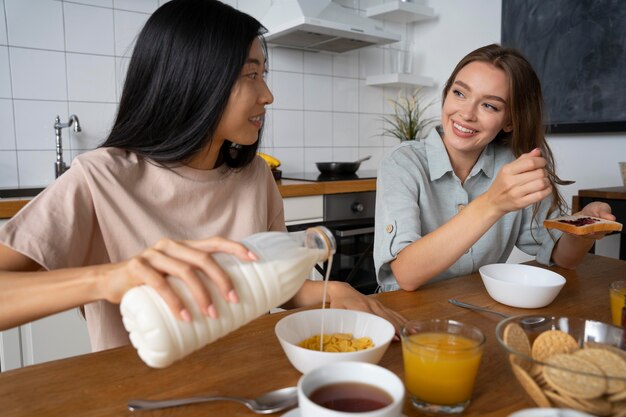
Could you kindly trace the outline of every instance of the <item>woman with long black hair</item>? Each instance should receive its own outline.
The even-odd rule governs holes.
[[[214,0],[174,0],[163,5],[150,17],[137,39],[127,73],[118,113],[110,134],[99,148],[75,157],[71,168],[22,210],[0,231],[0,330],[73,307],[84,305],[93,350],[99,350],[129,344],[117,304],[128,289],[144,283],[155,288],[180,320],[191,320],[189,311],[167,283],[167,275],[179,276],[191,289],[202,313],[214,318],[218,314],[198,275],[203,273],[218,285],[222,297],[235,304],[239,299],[230,280],[210,256],[217,251],[231,253],[246,261],[256,257],[235,240],[263,231],[286,231],[282,200],[268,167],[257,155],[266,108],[274,99],[264,80],[267,66],[262,24],[248,15]],[[403,319],[372,298],[365,297],[344,283],[331,282],[327,293],[332,307],[368,310],[391,320],[397,327]],[[322,283],[308,281],[286,307],[318,304],[322,299]]]

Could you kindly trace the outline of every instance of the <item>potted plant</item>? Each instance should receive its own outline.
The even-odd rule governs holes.
[[[401,141],[416,140],[422,139],[428,131],[431,126],[435,125],[438,121],[438,117],[425,117],[426,111],[435,103],[435,99],[426,104],[424,104],[420,96],[421,88],[420,86],[408,94],[401,91],[396,99],[389,100],[394,110],[393,114],[383,117],[383,121],[388,127],[383,127],[383,134],[397,138]]]

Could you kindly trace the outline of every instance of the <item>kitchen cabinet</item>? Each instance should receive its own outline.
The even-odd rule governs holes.
[[[314,222],[323,220],[323,195],[312,195],[314,196],[294,197],[284,198],[283,200],[285,216],[285,221],[288,226],[297,224]]]
[[[89,339],[85,321],[76,308],[60,313],[14,328],[0,332],[0,372],[18,368],[25,366],[87,353],[91,351]],[[1,228],[9,219],[0,219]]]

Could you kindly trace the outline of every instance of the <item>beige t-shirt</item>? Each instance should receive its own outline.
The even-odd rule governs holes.
[[[164,237],[180,240],[199,239],[217,236],[238,240],[255,233],[272,230],[285,231],[282,200],[272,175],[264,161],[258,157],[247,167],[237,172],[219,168],[211,170],[199,170],[184,166],[163,168],[130,152],[115,148],[101,148],[80,155],[75,158],[70,169],[26,206],[0,230],[0,242],[29,257],[48,270],[123,261],[143,251]],[[128,335],[123,326],[118,306],[103,300],[86,305],[86,317],[93,351],[101,350],[129,344]]]

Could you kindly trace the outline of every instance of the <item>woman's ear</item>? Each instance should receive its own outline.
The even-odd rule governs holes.
[[[513,129],[512,122],[509,121],[503,128],[502,130],[507,133],[513,132],[512,131]]]

